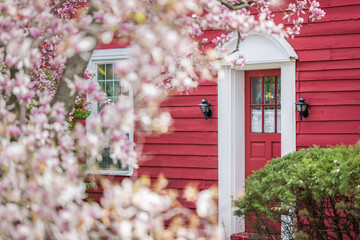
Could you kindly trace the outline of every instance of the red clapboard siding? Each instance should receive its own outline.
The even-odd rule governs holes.
[[[148,136],[140,137],[142,136],[136,136],[135,138],[135,142],[140,143],[150,143],[169,144],[173,143],[178,144],[199,144],[203,145],[212,144],[217,144],[217,132],[170,132],[166,134],[155,134]]]
[[[192,168],[180,168],[158,167],[149,167],[141,166],[137,171],[139,175],[146,175],[152,177],[157,177],[160,175],[158,174],[163,174],[166,178],[171,179],[185,179],[200,180],[202,179],[217,180],[217,176],[218,172],[217,169],[210,169],[204,168],[200,169]]]
[[[202,96],[207,95],[205,96],[212,95],[217,95],[217,86],[215,85],[207,85],[203,86],[200,86],[196,88],[192,89],[191,88],[188,92],[184,93],[181,95],[180,96],[186,95],[193,96]],[[175,92],[170,92],[169,96],[179,96],[179,93]]]
[[[107,44],[104,44],[100,42],[98,42],[97,47],[97,49],[109,49],[120,48],[124,48],[129,47],[129,44],[124,42],[117,38],[114,38],[111,43]]]
[[[307,102],[313,106],[317,106],[338,105],[358,105],[357,108],[360,109],[360,91],[356,91],[352,92],[334,92],[330,93],[326,92],[306,93],[301,93],[301,95],[305,98]],[[354,110],[356,109],[355,107]]]
[[[345,48],[360,47],[360,34],[349,34],[345,35],[335,35],[321,36],[301,37],[297,37],[288,42],[297,50],[307,50],[324,49],[341,48]]]
[[[306,147],[314,145],[318,145],[324,147],[329,145],[333,146],[343,144],[349,145],[350,144],[355,144],[358,140],[359,142],[359,135],[357,134],[317,134],[319,135],[313,134],[302,134],[297,136],[297,147]]]
[[[310,106],[309,109],[309,117],[303,120],[306,121],[317,121],[321,122],[326,121],[348,121],[355,120],[359,121],[359,125],[360,123],[360,105],[358,106],[341,105],[339,106]]]
[[[297,115],[297,149],[306,148],[314,144],[322,146],[342,144],[353,144],[359,141],[360,113],[360,12],[360,1],[354,0],[339,1],[335,0],[324,0],[319,3],[325,7],[326,17],[320,21],[311,23],[309,25],[305,24],[299,37],[289,41],[299,56],[299,60],[296,65],[297,77],[296,87],[297,97],[303,96],[309,104],[309,117],[300,122]]]
[[[331,49],[331,59],[337,60],[340,59],[355,59],[360,58],[360,48],[353,48],[349,49]]]
[[[304,72],[300,72],[298,80],[302,81],[309,80],[334,80],[355,79],[360,79],[360,71],[357,69],[345,69],[343,70],[330,70],[320,71]]]
[[[300,58],[296,64],[296,98],[303,96],[309,104],[309,117],[300,122],[297,115],[297,149],[309,147],[314,144],[322,146],[341,144],[353,144],[359,140],[360,114],[360,0],[320,0],[321,7],[326,11],[326,17],[318,21],[304,24],[299,36],[288,40]],[[145,174],[150,176],[153,183],[161,172],[169,179],[169,188],[181,190],[189,183],[196,182],[199,189],[205,189],[217,183],[218,175],[218,134],[217,83],[211,81],[199,82],[199,87],[186,93],[170,92],[167,100],[161,104],[161,110],[166,110],[170,112],[173,118],[173,123],[168,134],[159,135],[155,134],[143,136],[136,136],[135,140],[143,152],[140,157],[140,168],[135,171],[135,176]],[[204,97],[212,104],[213,117],[206,121],[198,106]],[[212,30],[206,30],[201,38],[208,38],[205,48],[215,48],[211,40],[221,35],[224,31]],[[117,39],[112,44],[99,46],[101,48],[123,47]],[[276,13],[275,21],[280,22],[283,14],[277,9],[273,9]],[[99,198],[101,191],[94,191],[95,201]],[[114,181],[120,181],[124,177],[113,177]],[[190,203],[184,205],[193,207]]]
[[[336,7],[325,8],[324,11],[326,11],[325,19],[329,21],[349,20],[355,20],[360,18],[360,12],[359,14],[360,9],[360,5],[358,3],[354,4],[356,0],[349,0],[353,3],[351,5],[343,4]],[[345,2],[342,0],[337,1],[341,3]],[[329,32],[330,35],[333,32]]]
[[[326,121],[312,122],[304,121],[299,124],[301,134],[358,134],[359,132],[360,125],[360,121],[340,121],[324,122]]]
[[[202,99],[205,97],[211,105],[217,105],[217,96],[189,96],[184,94],[184,95],[172,97],[170,97],[164,101],[164,102],[160,105],[164,107],[181,106],[196,106],[201,103]]]
[[[298,57],[299,57],[299,61],[297,64],[298,67],[299,63],[299,62],[310,61],[321,61],[330,60],[331,58],[331,49],[323,49],[321,50],[307,50],[297,51]]]
[[[338,60],[359,59],[360,59],[360,48],[341,48],[337,49],[332,49],[310,50],[305,50],[297,51],[297,53],[299,57],[299,62],[313,61],[317,61]]]
[[[169,132],[180,131],[192,131],[190,132],[197,131],[207,131],[212,132],[217,131],[217,116],[209,118],[206,121],[204,115],[203,117],[197,118],[179,119],[181,118],[175,119],[173,119],[172,124],[169,129]],[[135,133],[141,133],[143,132],[139,130],[135,130]],[[199,123],[201,125],[195,125]]]
[[[179,144],[144,144],[142,149],[144,154],[148,154],[173,155],[195,156],[217,156],[217,145],[201,145]],[[137,144],[140,145],[142,144]]]
[[[169,188],[178,189],[183,189],[189,184],[197,184],[196,187],[200,190],[206,189],[212,186],[216,186],[217,184],[217,180],[185,180],[185,181],[181,179],[170,179],[168,186]]]
[[[173,124],[170,128],[170,131],[217,131],[217,119],[215,118],[209,118],[206,121],[204,115],[202,118],[196,119],[198,118],[188,119],[174,119]]]
[[[304,62],[297,64],[297,70],[300,71],[306,71],[327,70],[334,70],[338,69],[342,70],[345,69],[356,69],[360,67],[360,59],[353,59],[349,60],[340,60],[334,61],[336,60],[328,61],[320,61],[308,62]]]
[[[360,18],[358,10],[360,6],[358,3],[354,4],[354,0],[349,0],[353,2],[353,4],[349,5],[343,4],[345,5],[340,5],[335,8],[328,5],[327,1],[319,1],[321,7],[326,13],[325,17],[319,20],[313,21],[309,18],[308,20],[305,17],[303,27],[301,30],[300,37],[303,33],[303,31],[308,26],[312,26],[316,24],[327,22],[331,22],[347,20],[355,20]],[[291,22],[283,22],[283,12],[279,11],[279,9],[273,9],[273,13],[275,14],[274,19],[275,23],[283,23],[286,27],[291,26]],[[287,8],[287,5],[284,5],[281,7],[283,10]],[[314,30],[311,34],[317,34]],[[258,13],[254,12],[255,16]],[[342,2],[341,0],[337,2]],[[334,33],[337,34],[339,33]]]
[[[359,33],[360,21],[360,20],[356,19],[358,20],[341,20],[337,21],[319,22],[315,22],[308,24],[304,24],[301,30],[301,32],[300,36],[322,36],[332,34],[336,35],[345,34],[354,34]],[[358,11],[360,11],[360,4],[357,10]],[[357,15],[360,15],[360,13],[357,13]],[[291,25],[287,26],[291,28]]]
[[[206,80],[200,79],[199,81],[199,85],[198,85],[199,87],[204,86],[217,86],[217,84],[216,79],[212,79],[210,82],[210,80]]]
[[[359,1],[355,0],[340,0],[342,1],[336,0],[330,0],[330,6],[337,6],[352,5],[359,5]]]
[[[140,158],[140,166],[155,167],[157,166],[176,167],[202,168],[206,167],[207,168],[217,168],[218,166],[217,157],[215,156],[179,156],[173,155],[169,156],[157,155],[145,155],[143,154]]]
[[[199,106],[195,105],[197,106],[185,107],[167,107],[166,110],[170,112],[171,116],[176,119],[177,118],[200,118],[204,119],[204,116],[199,107]],[[217,106],[215,106],[211,105],[212,114],[213,114],[212,118],[217,118],[218,112]]]
[[[321,91],[326,92],[347,91],[360,91],[360,79],[358,80],[340,80],[320,81],[304,81],[300,83],[300,87],[298,91],[299,92],[301,93],[306,92],[317,92]]]

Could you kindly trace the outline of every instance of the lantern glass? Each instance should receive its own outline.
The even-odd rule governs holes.
[[[301,106],[300,104],[296,104],[297,111],[300,112],[302,107]]]
[[[305,112],[307,108],[307,104],[302,104],[301,109],[302,107],[302,112]]]
[[[203,105],[201,106],[200,107],[202,112],[205,113],[207,109],[206,110],[207,106]]]

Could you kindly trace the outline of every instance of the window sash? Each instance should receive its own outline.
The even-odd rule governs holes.
[[[110,64],[114,64],[120,60],[129,60],[130,58],[128,53],[128,49],[114,49],[110,50],[95,50],[92,57],[89,62],[88,68],[96,73],[93,81],[98,81],[98,66],[103,65],[105,66]],[[114,175],[131,176],[133,173],[133,168],[129,166],[125,168],[101,168],[97,170],[92,170],[88,173],[93,174],[91,173],[106,175]],[[115,77],[115,74],[112,79],[108,79],[100,80],[100,82],[108,83],[112,83],[113,88],[116,81],[119,81],[119,86],[121,86],[121,79]],[[98,104],[94,103],[90,106],[91,113],[90,117],[95,116],[98,111]],[[134,108],[133,103],[133,90],[131,85],[128,92],[128,95],[131,101],[132,109]],[[128,134],[130,141],[134,142],[134,124],[132,124],[131,132]],[[115,95],[114,97],[115,89],[112,90],[112,96],[109,96],[114,102],[116,97]],[[95,163],[95,159],[88,159],[88,163],[93,164]],[[107,147],[103,152],[108,152]],[[130,150],[134,151],[133,149]],[[109,158],[109,156],[106,157]]]

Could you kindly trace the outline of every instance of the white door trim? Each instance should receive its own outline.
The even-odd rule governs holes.
[[[258,44],[260,40],[276,42],[273,46],[273,49],[268,49],[271,44],[262,44],[266,47],[266,56],[261,56],[261,44],[254,50],[256,57],[251,56],[251,43],[240,45],[240,48],[247,49],[246,51],[251,60],[248,64],[241,68],[233,68],[228,65],[224,64],[218,75],[218,171],[219,203],[219,223],[223,228],[226,239],[229,239],[231,234],[237,233],[245,231],[245,221],[232,215],[234,210],[231,206],[232,197],[236,197],[240,190],[244,188],[245,170],[245,102],[244,98],[245,94],[245,70],[281,69],[281,94],[282,98],[281,131],[281,155],[283,156],[290,152],[296,151],[296,131],[295,92],[295,64],[296,54],[291,47],[286,41],[287,45],[283,46],[284,41],[280,41],[276,38],[266,37],[260,34],[254,34]],[[273,50],[277,55],[277,61],[269,61],[268,55]]]

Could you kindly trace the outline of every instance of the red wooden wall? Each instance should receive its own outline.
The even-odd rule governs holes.
[[[319,0],[321,6],[326,12],[326,17],[319,21],[304,24],[300,35],[288,40],[300,57],[296,64],[296,95],[297,99],[303,96],[309,104],[309,117],[301,121],[297,117],[297,148],[309,147],[314,144],[322,146],[341,144],[355,144],[359,139],[360,115],[360,0]],[[213,82],[203,82],[199,87],[188,94],[173,94],[162,104],[162,108],[170,111],[173,118],[173,125],[168,134],[160,135],[151,135],[144,138],[136,138],[137,144],[143,148],[142,161],[139,169],[135,172],[135,176],[145,174],[154,179],[162,172],[170,181],[168,187],[182,190],[187,183],[195,181],[200,189],[205,189],[216,184],[218,179],[217,124],[217,84]],[[213,116],[206,121],[198,106],[204,97],[212,104]],[[205,37],[210,40],[206,47],[214,47],[210,41],[215,37],[221,35],[221,31],[210,31],[205,32]],[[109,46],[98,46],[102,48],[112,48],[118,45],[114,44]],[[276,19],[281,20],[283,14],[277,13]],[[114,179],[121,180],[121,176]]]
[[[359,139],[360,115],[360,0],[319,0],[320,4],[326,12],[325,18],[309,24],[304,24],[300,35],[289,41],[299,56],[296,66],[296,98],[303,96],[310,105],[309,110],[309,117],[300,122],[298,117],[297,124],[297,148],[307,147],[314,144],[322,146],[341,144],[355,144]]]
[[[141,138],[137,138],[137,144],[143,146],[141,160],[145,159],[146,161],[140,163],[140,167],[137,171],[138,176],[144,174],[149,176],[154,180],[161,172],[169,181],[169,188],[177,189],[181,191],[188,183],[193,182],[197,183],[199,189],[206,189],[213,185],[217,185],[218,174],[217,167],[218,163],[217,136],[217,86],[215,82],[202,82],[198,88],[190,91],[188,94],[172,94],[161,106],[162,110],[166,110],[170,112],[173,118],[173,123],[168,133],[159,135],[155,134]],[[207,121],[198,106],[203,98],[207,99],[211,105],[213,114]]]

